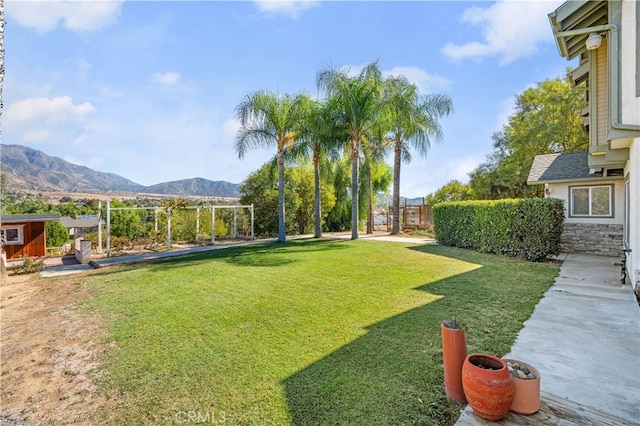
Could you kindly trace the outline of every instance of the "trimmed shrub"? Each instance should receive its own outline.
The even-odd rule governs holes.
[[[447,202],[434,205],[433,213],[436,238],[440,244],[473,249],[482,252],[499,254],[526,259],[532,261],[538,261],[560,253],[560,240],[564,218],[564,205],[561,200],[549,198],[531,198],[527,199],[515,199],[480,201]]]

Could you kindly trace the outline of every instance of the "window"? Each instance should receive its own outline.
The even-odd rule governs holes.
[[[2,239],[2,243],[8,245],[22,245],[24,240],[23,237],[23,229],[24,225],[16,225],[12,226],[3,226],[0,232],[0,236]]]
[[[575,217],[613,217],[612,194],[612,185],[601,185],[603,186],[577,187],[570,187],[570,216]]]

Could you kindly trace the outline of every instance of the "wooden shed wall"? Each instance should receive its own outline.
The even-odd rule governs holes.
[[[35,257],[40,257],[45,256],[46,252],[45,222],[28,222],[24,224],[23,233],[24,245],[4,245],[3,247],[6,253],[7,259],[18,259],[24,256]]]

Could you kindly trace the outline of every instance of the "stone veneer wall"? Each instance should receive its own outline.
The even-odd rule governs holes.
[[[619,256],[623,246],[623,225],[613,224],[596,224],[574,223],[565,223],[561,240],[561,251],[567,253],[582,253],[606,256]]]

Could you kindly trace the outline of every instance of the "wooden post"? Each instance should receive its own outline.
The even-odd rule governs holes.
[[[196,231],[195,240],[197,243],[198,239],[199,232],[200,226],[200,207],[197,207],[196,210]]]
[[[106,213],[106,253],[107,257],[111,257],[111,240],[110,242],[111,236],[110,215],[110,200],[107,200]]]
[[[391,206],[388,206],[387,213],[387,217],[386,224],[387,232],[390,232],[391,230]]]
[[[237,207],[234,207],[233,214],[233,223],[234,235],[234,239],[237,239]]]
[[[155,207],[154,212],[154,230],[157,234],[158,230],[158,207]]]
[[[97,249],[97,253],[100,254],[103,252],[102,247],[102,201],[98,201],[98,236]]]
[[[211,244],[215,244],[215,208],[212,204],[211,209]]]
[[[254,240],[254,208],[252,203],[250,206],[251,224],[251,240]]]
[[[171,250],[171,207],[168,207],[167,210],[167,250]]]

